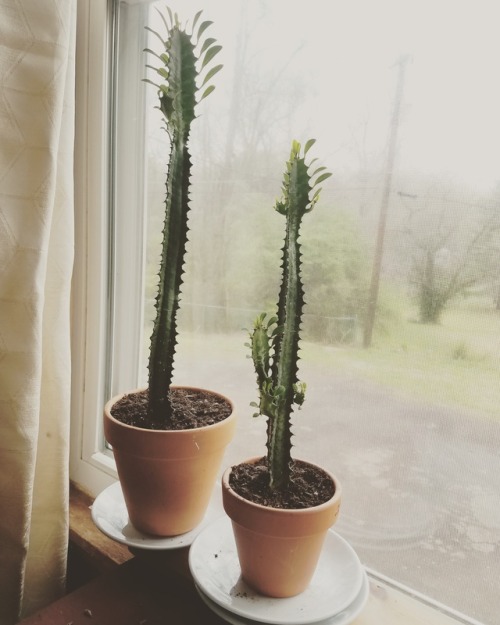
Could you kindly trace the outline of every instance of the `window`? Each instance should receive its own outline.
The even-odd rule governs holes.
[[[191,247],[186,267],[175,381],[216,389],[233,398],[241,415],[237,437],[227,454],[226,464],[264,453],[264,422],[250,418],[257,387],[244,343],[256,313],[274,307],[282,223],[272,209],[292,140],[318,139],[312,153],[334,174],[324,185],[321,200],[304,222],[304,275],[307,303],[300,377],[307,383],[306,403],[295,419],[295,456],[315,460],[339,476],[345,492],[338,530],[352,543],[368,567],[472,619],[493,625],[500,611],[497,584],[500,574],[500,425],[498,415],[500,400],[500,131],[499,42],[495,29],[495,3],[416,2],[311,0],[304,4],[287,0],[173,1],[169,5],[186,21],[203,5],[205,19],[214,20],[210,32],[223,46],[215,92],[200,105],[192,136],[194,170],[191,221]],[[168,143],[156,113],[154,88],[142,82],[147,61],[141,50],[158,45],[143,27],[162,28],[154,2],[116,1],[110,15],[96,2],[87,3],[88,40],[79,44],[90,56],[80,59],[81,80],[88,76],[88,100],[79,104],[90,134],[78,137],[88,156],[80,167],[81,229],[88,247],[79,254],[78,295],[88,304],[75,352],[86,354],[84,370],[75,370],[76,379],[85,380],[85,393],[74,408],[82,418],[83,443],[75,440],[75,473],[81,481],[94,469],[101,486],[114,474],[98,426],[104,397],[145,384]],[[374,331],[367,337],[368,297],[377,250],[382,250]],[[108,41],[101,26],[112,21],[116,28]],[[113,72],[107,68],[108,47],[115,49]],[[113,104],[111,121],[102,112]],[[106,97],[105,84],[115,85]]]

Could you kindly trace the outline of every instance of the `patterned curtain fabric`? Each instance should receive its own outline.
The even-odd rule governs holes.
[[[67,550],[70,365],[69,322],[73,245],[74,52],[75,44],[76,0],[3,0],[0,4],[0,625],[10,625],[23,616],[55,599],[64,589]]]

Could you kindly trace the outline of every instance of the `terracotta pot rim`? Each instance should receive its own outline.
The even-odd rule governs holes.
[[[322,510],[330,507],[334,504],[341,498],[342,488],[338,479],[329,471],[323,467],[311,461],[298,458],[293,459],[316,467],[325,472],[332,480],[335,486],[335,491],[331,498],[319,505],[305,508],[278,508],[257,503],[243,497],[236,492],[229,484],[229,477],[234,465],[227,467],[223,473],[222,480],[223,487],[235,498],[257,510],[259,509],[271,513],[284,516],[292,514],[304,516],[316,514]],[[263,458],[263,455],[258,457],[252,457],[242,461],[237,464],[253,463]]]
[[[104,409],[104,413],[107,418],[114,423],[122,427],[131,431],[138,431],[147,435],[148,433],[155,434],[175,434],[179,436],[191,434],[194,432],[201,432],[219,427],[223,424],[227,423],[228,419],[235,418],[235,409],[233,401],[223,394],[213,390],[195,386],[183,385],[173,385],[169,388],[176,389],[187,389],[200,391],[217,396],[227,401],[231,409],[231,413],[224,419],[215,423],[195,428],[173,430],[155,429],[143,428],[124,423],[114,417],[111,413],[112,406],[123,397],[128,394],[144,391],[148,387],[141,387],[116,395],[108,400],[105,404]]]

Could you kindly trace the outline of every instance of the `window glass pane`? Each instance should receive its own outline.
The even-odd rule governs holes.
[[[495,1],[478,3],[309,0],[306,4],[281,0],[205,0],[203,18],[215,21],[209,32],[223,45],[215,92],[200,104],[191,139],[193,159],[191,231],[182,302],[175,382],[213,388],[233,398],[240,414],[237,437],[227,454],[227,463],[264,453],[265,422],[253,419],[249,403],[257,399],[255,378],[247,352],[245,331],[259,312],[275,309],[283,222],[273,210],[292,140],[318,139],[310,153],[333,173],[303,228],[304,276],[306,295],[300,378],[308,384],[305,405],[294,417],[294,456],[319,462],[336,474],[344,485],[344,502],[337,530],[351,542],[366,565],[462,613],[492,625],[500,612],[500,429],[498,407],[500,403],[500,84],[498,80],[500,52]],[[146,76],[144,47],[158,48],[158,40],[143,30],[146,24],[163,32],[155,4],[121,2],[117,64],[116,188],[117,272],[115,318],[114,391],[145,384],[163,213],[164,181],[169,146],[156,105],[155,88],[140,81]],[[381,267],[372,335],[366,330],[377,254]],[[201,3],[188,0],[169,3],[183,21],[195,15]]]

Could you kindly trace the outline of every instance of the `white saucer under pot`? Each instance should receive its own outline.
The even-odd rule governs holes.
[[[203,520],[196,528],[186,533],[171,537],[161,537],[149,535],[138,530],[131,524],[128,514],[120,482],[116,482],[100,493],[95,500],[91,509],[91,515],[94,522],[103,533],[112,539],[129,547],[150,550],[162,550],[183,548],[189,546],[204,527],[222,514],[222,505],[219,482],[215,487]]]
[[[366,573],[363,573],[363,580],[361,588],[355,600],[346,608],[337,614],[324,620],[318,621],[313,625],[348,625],[354,621],[363,610],[369,595],[369,582]],[[229,611],[224,609],[219,605],[207,597],[200,588],[195,586],[201,598],[208,607],[216,614],[232,625],[255,625],[258,621],[236,615]]]
[[[259,594],[242,580],[238,557],[230,519],[226,516],[222,516],[205,527],[195,539],[190,549],[189,558],[190,569],[196,584],[208,599],[224,610],[240,618],[280,625],[304,625],[308,623],[318,623],[341,613],[349,608],[358,597],[365,579],[364,570],[355,551],[342,537],[332,530],[328,531],[322,552],[314,575],[308,588],[298,595],[284,599],[268,597]]]

